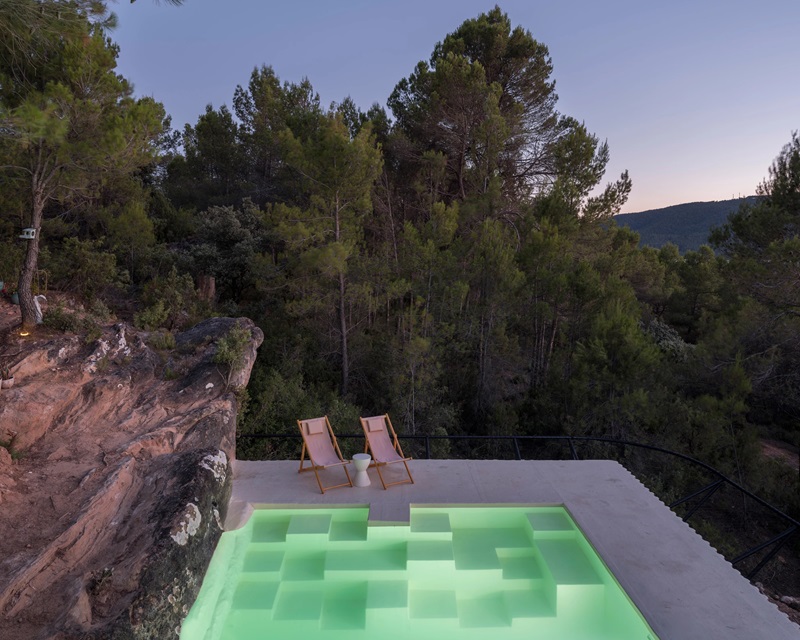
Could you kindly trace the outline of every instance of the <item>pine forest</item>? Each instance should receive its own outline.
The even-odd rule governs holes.
[[[433,436],[430,455],[441,458],[514,458],[509,436],[565,436],[605,438],[674,450],[710,465],[797,519],[800,515],[800,482],[796,469],[763,456],[763,442],[800,443],[800,135],[789,132],[757,191],[699,249],[681,254],[675,245],[639,248],[638,235],[614,222],[633,186],[628,174],[605,175],[613,143],[558,108],[557,67],[546,46],[497,7],[454,27],[396,86],[387,100],[364,111],[348,97],[324,106],[308,79],[284,80],[272,66],[255,66],[246,85],[236,86],[227,105],[208,106],[196,122],[177,132],[157,98],[135,98],[130,83],[114,70],[119,51],[102,7],[97,2],[12,0],[0,6],[0,280],[18,290],[23,325],[35,324],[35,295],[43,286],[72,295],[82,309],[51,306],[43,321],[52,330],[83,332],[113,317],[130,322],[164,349],[164,377],[171,376],[168,354],[176,333],[209,316],[250,317],[266,335],[247,390],[239,391],[238,458],[297,458],[300,441],[246,436],[296,434],[296,419],[327,414],[339,433],[357,433],[359,415],[390,414],[409,454],[426,457],[422,436]],[[668,504],[696,481],[692,470],[629,447],[585,440],[580,456],[618,458]],[[556,439],[526,444],[525,457],[568,458],[571,451]],[[16,240],[22,228],[41,229],[29,244]],[[732,495],[728,517],[759,518],[755,513],[740,513]],[[724,525],[711,534],[724,548]]]

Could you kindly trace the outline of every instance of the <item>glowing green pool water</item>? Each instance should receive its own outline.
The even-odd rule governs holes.
[[[180,640],[322,639],[327,640],[440,639],[658,640],[567,513],[562,507],[412,507],[409,525],[367,525],[368,508],[258,509],[243,528],[222,535],[196,602],[183,625]]]

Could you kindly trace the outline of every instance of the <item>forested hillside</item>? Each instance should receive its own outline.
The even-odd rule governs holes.
[[[669,242],[676,245],[681,253],[699,250],[702,245],[708,243],[712,229],[726,223],[729,215],[736,212],[743,205],[753,205],[758,201],[757,195],[744,198],[720,201],[685,203],[662,208],[627,214],[618,214],[614,216],[617,225],[627,227],[638,234],[640,238],[640,246],[660,248]]]
[[[761,434],[797,444],[800,433],[800,272],[800,138],[795,134],[778,154],[756,201],[745,202],[712,238],[714,250],[640,247],[637,234],[612,223],[633,187],[627,173],[611,177],[598,196],[588,195],[604,182],[610,147],[575,118],[559,111],[554,66],[546,46],[496,8],[454,28],[396,86],[384,108],[377,103],[364,113],[351,99],[323,106],[309,81],[282,80],[270,66],[254,67],[248,85],[235,87],[229,105],[209,106],[196,123],[176,133],[156,100],[133,98],[127,82],[113,72],[117,51],[100,23],[74,17],[69,35],[33,28],[18,42],[29,54],[3,57],[0,75],[2,191],[0,195],[0,278],[20,289],[24,321],[34,324],[32,295],[45,285],[72,292],[83,300],[88,315],[79,322],[64,312],[50,313],[50,326],[79,328],[112,310],[121,315],[135,299],[134,323],[141,328],[166,334],[208,315],[248,315],[266,335],[243,404],[239,433],[293,433],[298,418],[328,414],[337,431],[356,432],[359,416],[388,412],[403,434],[575,434],[638,440],[678,450],[720,468],[796,515],[800,512],[797,471],[764,462],[758,445]],[[240,445],[240,455],[298,455],[270,442]],[[22,226],[40,228],[35,243],[16,239]],[[441,441],[440,455],[474,455]]]

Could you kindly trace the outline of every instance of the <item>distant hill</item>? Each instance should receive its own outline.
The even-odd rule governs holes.
[[[626,226],[640,235],[640,246],[650,246],[658,248],[669,242],[677,245],[681,253],[697,250],[702,244],[706,244],[712,227],[724,224],[730,214],[738,210],[742,203],[755,203],[758,199],[757,195],[744,198],[721,201],[687,203],[635,213],[616,215],[615,220],[619,226]]]

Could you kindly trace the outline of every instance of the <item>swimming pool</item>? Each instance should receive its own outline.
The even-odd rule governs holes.
[[[507,640],[540,638],[566,640],[654,640],[658,639],[563,507],[412,506],[409,524],[368,523],[369,507],[257,509],[243,528],[223,533],[198,597],[182,627],[180,640],[236,640],[297,638],[328,640],[375,638],[426,640],[448,638]]]

